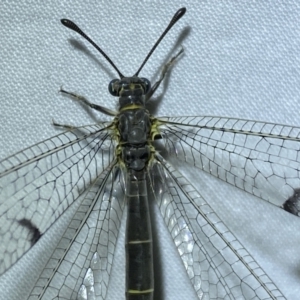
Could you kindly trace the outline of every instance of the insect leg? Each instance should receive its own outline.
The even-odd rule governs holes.
[[[61,87],[59,91],[60,92],[64,94],[66,94],[70,96],[75,100],[83,102],[86,105],[92,108],[105,114],[112,116],[116,116],[117,114],[118,113],[102,106],[89,102],[86,98],[80,95],[70,92],[69,92],[65,90]]]
[[[148,93],[146,97],[146,102],[149,101],[149,100],[155,92],[161,83],[164,79],[169,69],[174,63],[179,56],[184,52],[184,48],[182,46],[181,49],[173,58],[172,56],[171,60],[166,64],[165,64],[161,73],[161,75],[158,81],[153,85],[151,89]]]
[[[52,125],[56,127],[60,127],[65,129],[68,130],[72,130],[77,128],[77,127],[72,125],[66,124],[61,124],[54,121],[54,119],[52,119]]]

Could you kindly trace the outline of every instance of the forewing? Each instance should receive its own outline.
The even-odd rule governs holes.
[[[97,299],[105,299],[107,291],[118,234],[124,205],[124,182],[122,174],[118,167],[113,164],[103,171],[94,184],[89,188],[75,214],[48,262],[44,268],[35,285],[28,299],[32,300],[43,299],[66,299],[70,300]]]
[[[151,169],[150,182],[165,223],[169,230],[199,299],[203,300],[222,299],[226,300],[233,299],[285,299],[281,293],[257,263],[218,217],[205,200],[183,176],[166,162],[158,153],[157,160]]]
[[[233,185],[284,209],[296,215],[300,216],[300,173],[300,128],[289,126],[230,118],[204,116],[202,117],[168,117],[159,119],[159,128],[167,149],[167,155],[170,154],[180,160],[185,161]]]
[[[5,159],[0,162],[0,275],[4,272],[23,256],[64,212],[67,209],[73,205],[81,205],[76,203],[76,199],[84,199],[83,195],[93,184],[106,167],[112,162],[114,154],[114,142],[111,138],[109,124],[103,123],[95,125],[81,127],[65,132],[39,143]]]

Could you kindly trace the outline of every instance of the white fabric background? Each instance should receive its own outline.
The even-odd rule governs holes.
[[[164,40],[140,74],[154,81],[158,77],[162,64],[176,52],[183,43],[186,53],[175,66],[164,88],[163,100],[157,104],[156,115],[216,115],[238,117],[300,126],[299,114],[300,108],[300,5],[298,1],[173,1],[59,1],[1,1],[0,5],[1,62],[0,85],[0,159],[57,133],[51,125],[52,118],[59,122],[79,125],[91,123],[96,119],[103,119],[102,115],[94,114],[90,115],[77,104],[57,93],[60,86],[86,96],[89,100],[111,108],[115,108],[116,100],[107,93],[108,82],[117,75],[101,56],[78,35],[62,26],[59,20],[63,18],[71,18],[102,47],[125,75],[133,75],[150,49],[177,9],[182,6],[187,6],[187,12]],[[273,280],[288,299],[299,299],[300,285],[300,220],[249,195],[197,171],[194,182],[204,197],[210,200],[219,215]],[[0,299],[23,299],[23,294],[30,289],[30,279],[41,256],[30,254],[23,259],[4,276],[0,277]],[[162,263],[166,273],[163,299],[193,299],[188,294],[189,283],[180,263],[176,263],[176,254],[171,241],[167,239],[162,248]],[[118,274],[122,268],[124,251],[120,244],[111,287],[111,299],[121,299],[124,292],[124,278]],[[166,233],[163,225],[161,232]],[[42,246],[47,247],[49,240]]]

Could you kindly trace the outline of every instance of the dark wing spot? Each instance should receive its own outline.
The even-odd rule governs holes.
[[[18,223],[23,226],[27,229],[28,229],[31,234],[30,242],[31,242],[33,246],[40,238],[41,236],[41,234],[39,230],[30,220],[26,219],[20,219],[22,220],[18,220]]]
[[[287,199],[283,205],[283,209],[297,216],[300,216],[300,189],[295,189],[294,193],[288,200]]]

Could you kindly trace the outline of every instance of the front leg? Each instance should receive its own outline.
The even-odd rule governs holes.
[[[165,64],[161,73],[161,75],[158,81],[153,85],[151,89],[146,96],[146,102],[150,100],[150,99],[157,89],[161,83],[164,79],[169,69],[174,63],[179,56],[184,52],[184,48],[182,46],[181,49],[173,58],[172,56],[171,60],[166,64]]]
[[[80,95],[74,94],[76,93],[69,92],[65,90],[61,87],[59,92],[66,94],[70,96],[75,100],[83,102],[86,105],[96,110],[108,115],[112,116],[116,116],[117,114],[118,113],[102,106],[89,102],[86,98]]]

